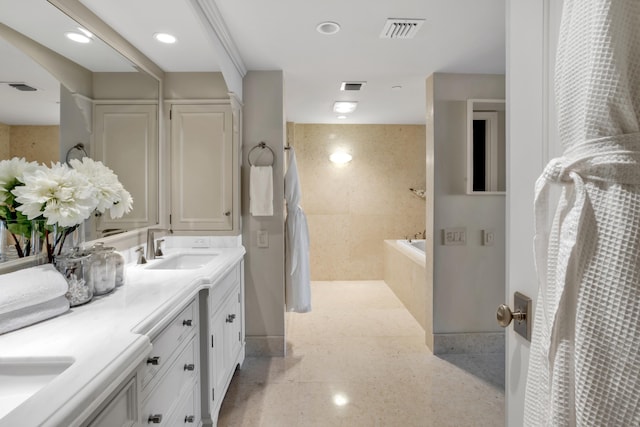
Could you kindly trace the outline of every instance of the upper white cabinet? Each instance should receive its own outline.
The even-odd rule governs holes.
[[[157,125],[158,117],[157,106],[148,104],[97,104],[94,108],[94,142],[93,157],[107,165],[117,174],[120,181],[131,194],[134,200],[132,212],[119,219],[112,219],[107,215],[103,215],[96,224],[97,231],[112,229],[131,229],[153,225],[158,222],[158,160]]]
[[[239,167],[238,162],[239,110],[234,111],[230,102],[223,103],[185,104],[172,104],[170,108],[171,162],[171,228],[178,231],[234,231],[239,230]]]

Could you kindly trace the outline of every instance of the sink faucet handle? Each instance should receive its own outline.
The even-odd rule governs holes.
[[[146,264],[147,262],[147,261],[144,255],[144,248],[141,246],[136,249],[135,252],[138,253],[138,257],[137,264]]]
[[[156,248],[154,253],[155,257],[161,257],[163,256],[163,252],[161,247],[161,243],[164,242],[164,239],[160,239],[156,240]]]

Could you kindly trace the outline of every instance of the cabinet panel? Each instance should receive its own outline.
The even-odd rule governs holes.
[[[135,377],[125,385],[99,414],[89,423],[89,427],[129,427],[135,425],[137,418],[137,407],[136,384]]]
[[[94,107],[94,148],[91,153],[93,158],[101,161],[113,170],[123,185],[132,195],[134,202],[132,211],[120,219],[111,219],[109,215],[103,215],[96,224],[96,229],[100,231],[113,228],[128,229],[154,225],[158,222],[158,164],[157,105],[123,105],[101,104]]]
[[[234,144],[231,105],[171,105],[171,196],[172,228],[176,230],[233,230],[233,211]]]
[[[152,341],[153,348],[149,356],[147,363],[142,367],[140,372],[142,388],[144,390],[152,381],[158,372],[164,369],[170,362],[175,351],[180,348],[180,344],[197,331],[197,326],[198,320],[196,303],[192,302],[164,329]]]
[[[197,363],[198,345],[198,340],[194,338],[190,341],[182,352],[168,370],[166,374],[161,380],[158,385],[151,393],[147,400],[143,403],[142,418],[143,423],[158,415],[162,417],[158,422],[153,422],[155,424],[168,426],[173,414],[177,407],[180,398],[184,393],[193,389],[193,384],[197,382],[198,376],[200,371]]]

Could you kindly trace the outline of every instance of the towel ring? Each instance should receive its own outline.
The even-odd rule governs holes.
[[[66,162],[69,166],[72,152],[73,150],[77,150],[81,151],[84,155],[84,157],[89,157],[89,156],[87,152],[83,143],[78,143],[72,147],[67,151],[66,156]]]
[[[271,153],[272,157],[271,163],[267,165],[263,165],[266,166],[274,166],[273,165],[275,161],[276,157],[275,153],[272,148],[268,146],[265,142],[261,142],[255,146],[249,151],[248,156],[248,162],[250,166],[254,166],[254,164],[251,160],[251,156],[252,154],[255,150],[260,149],[259,155],[255,158],[256,162],[258,160],[262,154],[264,149],[268,149]]]

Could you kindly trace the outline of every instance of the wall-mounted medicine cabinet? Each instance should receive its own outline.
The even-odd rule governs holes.
[[[468,99],[467,104],[467,194],[478,195],[486,195],[505,194],[506,187],[505,144],[506,139],[505,124],[505,101],[500,99]]]

